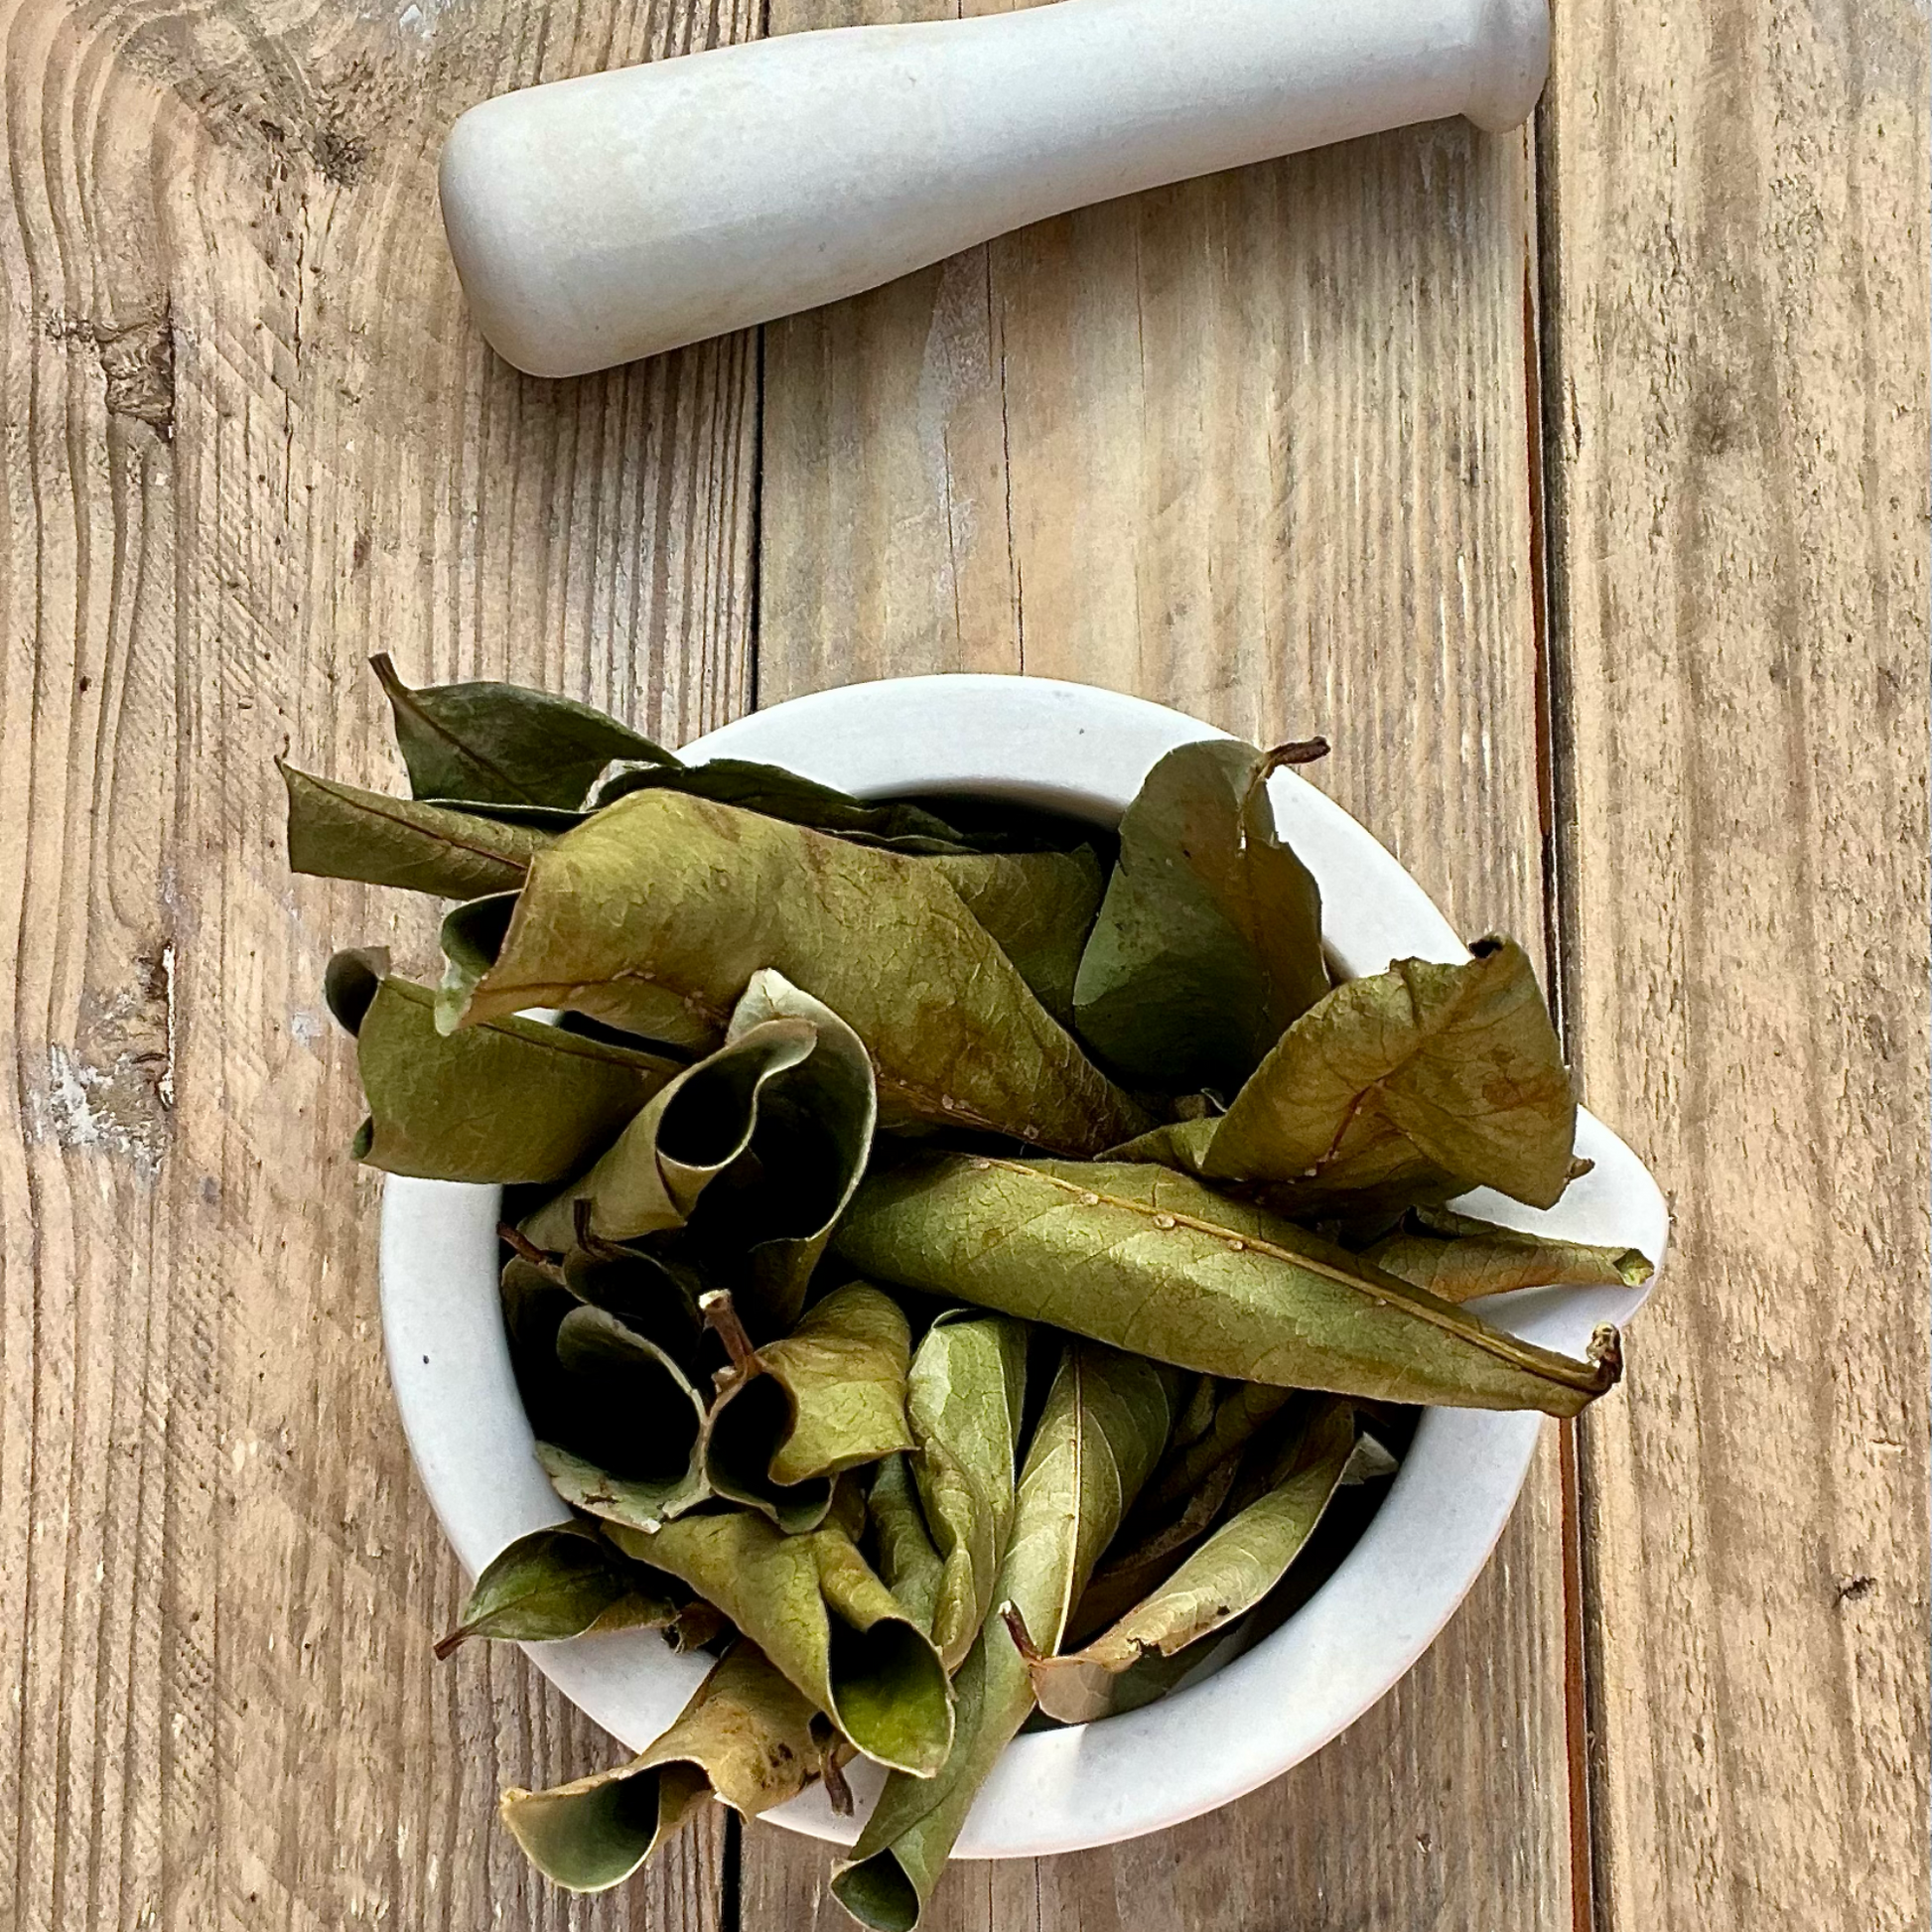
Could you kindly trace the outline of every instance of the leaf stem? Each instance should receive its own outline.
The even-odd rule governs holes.
[[[735,1379],[745,1380],[763,1372],[763,1364],[737,1312],[732,1295],[729,1290],[715,1289],[704,1292],[698,1299],[698,1308],[706,1326],[718,1335],[730,1358],[730,1373]]]
[[[999,1613],[1017,1650],[1029,1664],[1044,1661],[1043,1654],[1033,1641],[1022,1612],[1015,1603],[1008,1601],[1001,1604]]]
[[[532,1241],[517,1228],[506,1222],[499,1222],[496,1232],[499,1240],[508,1247],[521,1259],[559,1281],[563,1279],[562,1272],[551,1255]]]

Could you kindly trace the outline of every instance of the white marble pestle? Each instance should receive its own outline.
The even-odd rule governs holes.
[[[502,356],[533,375],[577,375],[863,291],[1020,225],[1117,196],[1384,129],[1460,114],[1499,131],[1531,113],[1547,70],[1547,0],[1058,0],[1057,4],[962,19],[803,33],[548,84],[483,102],[456,122],[441,157],[441,201],[452,252],[480,328]]]

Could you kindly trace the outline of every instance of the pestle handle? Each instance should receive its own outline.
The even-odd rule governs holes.
[[[458,119],[442,152],[440,194],[452,253],[481,332],[509,362],[534,375],[576,375],[825,303],[877,285],[1013,228],[1102,200],[1385,129],[1459,114],[1491,130],[1516,126],[1532,111],[1548,68],[1547,0],[1060,0],[1014,13],[796,34],[552,83],[486,100]]]

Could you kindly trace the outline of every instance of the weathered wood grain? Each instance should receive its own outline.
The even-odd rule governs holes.
[[[1311,773],[1392,845],[1466,931],[1508,927],[1540,954],[1544,922],[1525,297],[1532,261],[1526,144],[1484,139],[1453,123],[1096,207],[1004,239],[859,299],[766,329],[758,674],[760,703],[856,678],[946,669],[1022,670],[1103,683],[1173,703],[1265,742],[1323,731],[1337,752]],[[1309,1765],[1218,1817],[1117,1850],[1029,1865],[955,1867],[926,1922],[940,1932],[963,1928],[1170,1928],[1572,1925],[1559,1486],[1553,1438],[1495,1565],[1431,1657],[1381,1708]],[[743,1921],[749,1932],[841,1922],[823,1889],[826,1849],[756,1824],[745,1835]],[[843,0],[783,0],[772,31],[856,17]]]
[[[462,1585],[411,1475],[381,1367],[373,1266],[375,1188],[345,1155],[355,1109],[351,1059],[323,1017],[318,974],[332,946],[358,935],[427,959],[429,908],[285,875],[273,754],[376,780],[394,776],[362,659],[386,646],[414,676],[500,672],[606,700],[676,741],[748,702],[755,354],[741,340],[571,386],[526,383],[489,357],[466,323],[433,208],[434,153],[455,112],[501,86],[752,30],[750,5],[403,5],[386,12],[119,0],[27,0],[4,13],[7,189],[0,227],[4,644],[0,644],[0,1003],[10,1073],[0,1106],[0,1920],[23,1929],[567,1925],[587,1916],[531,1879],[491,1817],[497,1785],[574,1774],[611,1749],[512,1654],[430,1662]],[[596,1909],[599,1925],[717,1926],[723,1833],[708,1826],[658,1875]]]
[[[1684,1926],[1900,1932],[1926,1924],[1926,23],[1909,4],[1766,9],[1720,1],[1638,20],[1617,9],[1561,8],[1545,160],[1547,382],[1566,1010],[1591,1101],[1625,1126],[1674,1194],[1678,1247],[1663,1291],[1635,1336],[1626,1400],[1595,1410],[1583,1429],[1596,1907],[1601,1932]]]

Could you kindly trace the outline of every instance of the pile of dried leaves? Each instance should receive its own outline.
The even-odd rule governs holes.
[[[1548,1207],[1574,1174],[1574,1090],[1527,959],[1510,940],[1331,986],[1315,882],[1274,829],[1267,775],[1321,749],[1196,743],[1155,766],[1117,836],[983,800],[867,804],[773,767],[722,759],[694,767],[589,708],[505,684],[409,689],[378,659],[413,796],[400,800],[287,770],[293,867],[449,897],[439,989],[391,976],[380,953],[339,955],[328,996],[356,1042],[369,1112],[354,1153],[387,1172],[505,1185],[503,1319],[542,1460],[574,1520],[520,1540],[486,1569],[446,1651],[468,1636],[541,1640],[645,1625],[719,1660],[675,1725],[637,1759],[553,1791],[505,1793],[502,1815],[534,1862],[565,1886],[595,1890],[625,1878],[710,1795],[754,1815],[822,1778],[837,1803],[855,1750],[891,1768],[884,1794],[832,1889],[865,1925],[911,1928],[993,1761],[1030,1717],[1090,1721],[1165,1693],[1284,1581],[1340,1489],[1389,1475],[1407,1404],[1577,1412],[1617,1379],[1613,1330],[1577,1362],[1498,1332],[1461,1304],[1530,1284],[1643,1281],[1644,1257],[1507,1232],[1445,1205],[1477,1184]]]

